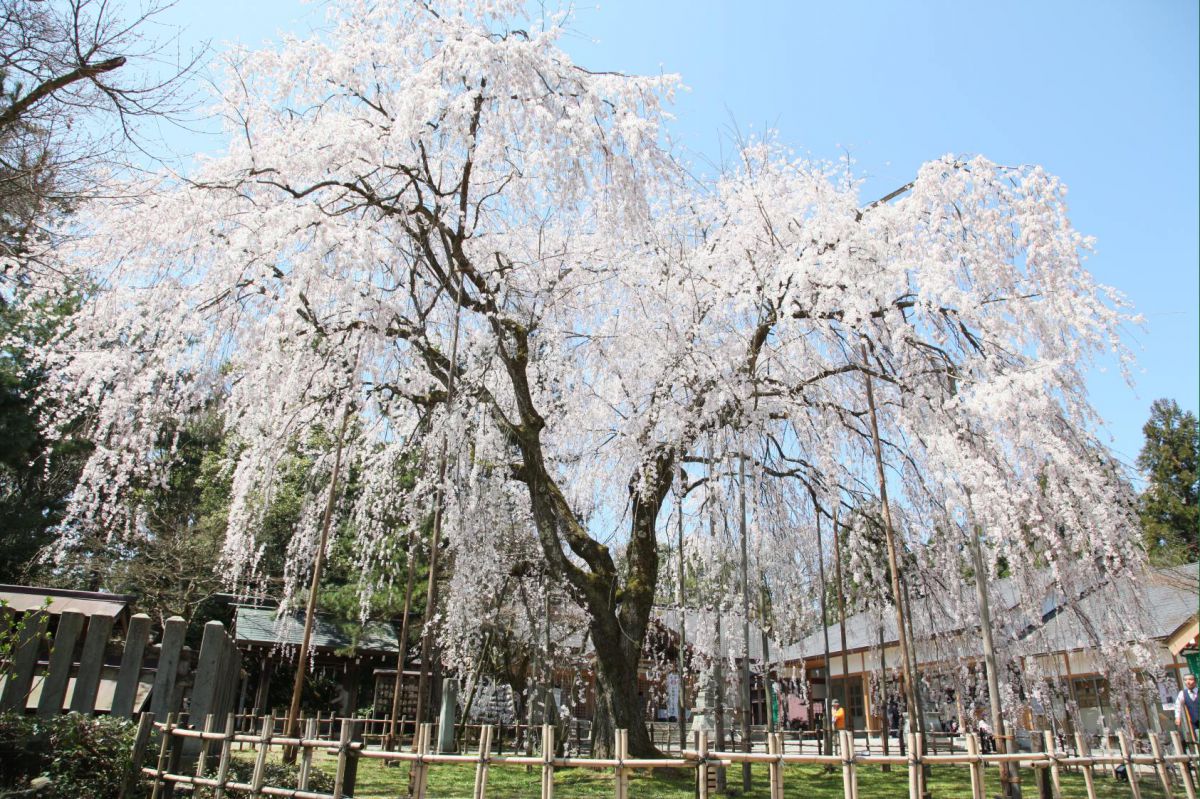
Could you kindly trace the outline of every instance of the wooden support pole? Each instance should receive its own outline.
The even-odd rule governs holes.
[[[176,715],[172,712],[168,714],[162,729],[159,752],[156,764],[154,779],[151,795],[151,799],[159,799],[163,792],[165,782],[162,777],[166,772],[171,743],[171,733],[174,728]]]
[[[1055,748],[1056,745],[1053,733],[1048,730],[1044,730],[1043,734],[1044,750],[1049,760],[1049,764],[1048,768],[1050,775],[1052,788],[1054,799],[1063,799],[1060,769]]]
[[[1092,755],[1084,733],[1080,730],[1076,730],[1075,735],[1077,755],[1084,760],[1080,767],[1083,774],[1088,799],[1097,799],[1094,777],[1094,763],[1091,759]]]
[[[426,759],[429,755],[430,743],[432,735],[432,723],[422,723],[418,725],[416,751],[420,758],[413,763],[413,799],[426,799],[428,786],[428,763]]]
[[[1135,770],[1135,766],[1132,760],[1132,751],[1128,741],[1128,738],[1124,730],[1118,730],[1117,735],[1122,759],[1125,766],[1128,781],[1133,799],[1141,799],[1141,794],[1140,787]]]
[[[905,736],[908,744],[908,789],[909,799],[920,799],[921,795],[920,784],[920,774],[921,768],[920,755],[915,732],[906,732]]]
[[[125,799],[132,794],[141,777],[141,768],[153,728],[154,714],[143,713],[139,720],[130,761],[123,776],[121,785],[118,792],[118,799]]]
[[[1187,799],[1196,799],[1196,788],[1193,773],[1193,763],[1189,761],[1178,761],[1181,779]],[[1173,730],[1171,737],[1173,751],[1178,756],[1186,756],[1186,750],[1179,732]]]
[[[342,799],[347,796],[354,796],[357,767],[357,754],[353,749],[354,728],[357,720],[351,718],[342,718],[340,730],[334,789],[333,793],[334,799]]]
[[[768,753],[777,757],[770,761],[768,766],[769,774],[769,785],[770,799],[783,799],[783,793],[782,762],[779,758],[783,750],[782,735],[778,733],[770,733],[768,737]]]
[[[208,756],[211,743],[209,738],[205,737],[200,739],[195,771],[195,777],[203,777],[208,763]],[[205,717],[202,730],[205,736],[215,731],[215,719],[213,713],[208,713]]]
[[[706,731],[701,729],[698,733],[697,744],[698,763],[697,774],[697,793],[698,799],[709,799],[709,775],[710,767],[707,761],[709,745]]]
[[[1162,753],[1159,739],[1157,734],[1149,731],[1148,736],[1151,752],[1154,759],[1154,764],[1161,786],[1163,790],[1163,794],[1166,799],[1172,799],[1173,795],[1172,791],[1171,782]]]

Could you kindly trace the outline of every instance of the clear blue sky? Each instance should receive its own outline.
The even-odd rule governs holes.
[[[867,181],[866,195],[881,195],[910,179],[921,162],[947,153],[982,154],[1001,163],[1040,163],[1067,182],[1073,222],[1080,231],[1097,238],[1097,251],[1088,264],[1099,280],[1124,292],[1148,323],[1127,333],[1139,361],[1133,390],[1120,377],[1113,362],[1090,378],[1091,399],[1107,422],[1117,456],[1131,464],[1142,444],[1141,428],[1153,399],[1167,396],[1196,412],[1200,379],[1200,215],[1198,6],[1196,0],[989,2],[936,0],[838,3],[695,0],[611,0],[598,6],[577,6],[568,49],[579,63],[594,69],[680,73],[691,90],[678,97],[674,134],[700,165],[719,161],[735,127],[744,133],[777,127],[784,142],[817,158],[834,159],[849,150]],[[323,7],[294,0],[181,0],[168,20],[185,28],[184,42],[261,44],[283,32],[303,34],[323,19]],[[219,142],[192,137],[184,148],[216,148]]]

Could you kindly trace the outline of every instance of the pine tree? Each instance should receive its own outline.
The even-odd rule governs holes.
[[[1197,469],[1200,452],[1200,427],[1194,414],[1182,410],[1174,400],[1159,399],[1152,404],[1150,418],[1142,429],[1146,440],[1136,463],[1146,477],[1147,485],[1140,497],[1140,514],[1147,550],[1152,561],[1160,566],[1196,561],[1200,556],[1200,508],[1197,503],[1200,490],[1200,474]]]

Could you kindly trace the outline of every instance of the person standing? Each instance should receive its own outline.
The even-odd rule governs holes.
[[[832,702],[832,711],[835,730],[845,730],[845,709],[841,707],[838,700],[834,699]]]
[[[1189,673],[1184,678],[1184,687],[1177,695],[1175,705],[1175,722],[1183,734],[1185,739],[1194,743],[1196,739],[1197,729],[1200,725],[1200,696],[1198,696],[1197,683],[1195,675]]]

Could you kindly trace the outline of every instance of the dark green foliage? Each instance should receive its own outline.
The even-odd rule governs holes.
[[[274,787],[295,789],[298,784],[298,766],[285,764],[268,759],[264,772],[264,785]],[[230,759],[228,781],[249,784],[253,781],[254,759],[235,758]],[[310,773],[307,790],[316,793],[332,794],[334,786],[334,779],[332,775],[314,767]],[[197,799],[210,799],[214,794],[213,790],[208,788],[200,788],[192,795]],[[212,778],[216,777],[217,765],[215,761],[206,769],[205,776]]]
[[[126,719],[114,717],[92,717],[70,714],[47,720],[4,713],[0,718],[0,798],[5,790],[28,788],[30,780],[41,777],[48,778],[51,783],[36,794],[41,799],[116,799],[123,776],[129,767],[136,727]]]
[[[1194,413],[1182,411],[1174,400],[1159,399],[1152,404],[1150,418],[1143,428],[1146,441],[1136,462],[1148,481],[1139,501],[1139,510],[1147,551],[1152,562],[1158,565],[1172,565],[1194,561],[1200,558],[1200,512],[1198,508],[1200,444],[1200,426]]]

